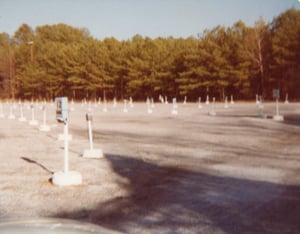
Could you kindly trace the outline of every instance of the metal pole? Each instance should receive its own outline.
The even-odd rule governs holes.
[[[91,120],[88,120],[88,125],[89,137],[90,149],[93,150],[93,140],[92,131]]]
[[[23,115],[23,106],[24,105],[20,104],[20,118],[21,118],[25,117]]]
[[[65,122],[64,125],[64,173],[68,173],[69,168],[68,167],[68,122]]]
[[[276,115],[279,116],[279,105],[278,98],[276,98]]]
[[[46,124],[46,108],[44,105],[43,110],[43,123],[45,127]]]
[[[36,120],[35,119],[34,112],[34,108],[35,107],[31,106],[31,111],[32,121]]]

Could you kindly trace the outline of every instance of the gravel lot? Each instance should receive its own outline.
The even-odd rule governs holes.
[[[2,102],[5,118],[0,118],[0,218],[41,217],[64,218],[93,223],[111,230],[127,233],[296,233],[300,228],[300,103],[280,104],[280,110],[286,119],[282,122],[275,121],[271,118],[275,113],[275,103],[266,103],[264,107],[265,119],[258,116],[258,106],[254,103],[236,103],[225,109],[223,103],[216,103],[216,116],[207,115],[212,107],[203,103],[200,110],[197,103],[178,104],[178,115],[171,115],[172,104],[155,104],[152,115],[147,113],[146,103],[134,103],[134,108],[128,107],[128,113],[123,112],[123,104],[119,103],[115,108],[108,102],[108,113],[102,111],[103,105],[91,103],[90,107],[93,114],[94,147],[102,149],[105,155],[102,159],[88,159],[82,157],[83,150],[89,148],[87,125],[85,114],[89,105],[79,103],[73,104],[74,111],[70,111],[69,131],[73,138],[69,146],[69,169],[82,173],[83,185],[62,187],[51,184],[52,173],[63,170],[64,145],[62,141],[58,141],[58,136],[63,130],[63,125],[55,121],[55,105],[47,104],[47,124],[51,126],[51,132],[40,132],[37,126],[31,126],[26,122],[19,122],[19,106],[15,105],[15,120],[6,118],[10,109],[9,104]],[[35,104],[35,114],[40,123],[42,122],[41,104]],[[27,120],[31,118],[29,104],[25,102],[24,113]]]

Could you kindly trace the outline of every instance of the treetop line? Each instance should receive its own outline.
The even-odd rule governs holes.
[[[92,98],[101,97],[122,99],[132,97],[136,100],[145,100],[145,97],[158,97],[159,95],[182,98],[187,95],[190,100],[197,100],[200,95],[203,101],[207,94],[221,100],[228,96],[234,95],[238,99],[253,99],[256,93],[267,99],[271,99],[273,89],[279,89],[282,95],[288,94],[290,100],[300,99],[300,11],[292,8],[275,17],[271,23],[267,24],[260,18],[253,27],[246,26],[242,21],[238,21],[231,27],[226,28],[221,26],[202,32],[198,37],[180,38],[159,38],[153,39],[136,35],[131,40],[119,41],[114,38],[107,38],[101,41],[94,38],[84,29],[75,28],[64,24],[38,26],[34,31],[26,24],[21,25],[12,37],[5,33],[0,33],[0,98],[43,99],[52,99],[56,96],[67,96],[74,99]]]

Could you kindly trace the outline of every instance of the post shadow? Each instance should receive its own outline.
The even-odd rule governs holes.
[[[50,170],[46,167],[40,163],[36,161],[26,157],[20,157],[21,159],[29,163],[34,164],[38,166],[45,171],[51,174],[55,173],[54,172]]]
[[[111,229],[128,233],[239,233],[294,233],[299,230],[300,218],[300,187],[236,178],[225,176],[214,175],[185,168],[178,166],[164,166],[125,155],[115,155],[109,154],[105,157],[110,163],[113,171],[122,177],[127,179],[128,183],[121,183],[116,181],[121,188],[127,191],[127,196],[114,197],[109,201],[95,205],[92,209],[75,211],[70,213],[62,211],[53,217],[68,218],[91,222]]]

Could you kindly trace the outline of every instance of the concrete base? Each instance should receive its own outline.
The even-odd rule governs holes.
[[[8,119],[15,119],[15,115],[11,114],[8,116]]]
[[[75,171],[69,171],[67,172],[56,172],[52,177],[52,182],[54,185],[63,186],[79,185],[82,184],[82,177],[80,173]]]
[[[266,114],[261,113],[257,116],[260,118],[267,119],[268,117],[268,115]]]
[[[21,122],[26,122],[27,121],[25,117],[20,117],[18,120]]]
[[[274,117],[273,115],[273,120],[278,121],[283,121],[284,119],[285,118],[281,115],[275,115]]]
[[[39,130],[41,131],[45,131],[46,132],[50,131],[50,126],[46,125],[40,125]]]
[[[178,111],[176,110],[172,110],[172,115],[178,115]]]
[[[85,151],[84,149],[83,157],[86,158],[103,158],[104,154],[103,156],[103,153],[101,149],[86,149]]]
[[[59,142],[60,141],[64,141],[65,137],[64,134],[59,134],[58,137]],[[71,141],[72,139],[72,135],[69,134],[68,136],[68,140]]]
[[[211,116],[216,116],[216,112],[215,111],[211,111],[207,114]]]
[[[29,123],[29,125],[34,126],[38,125],[38,121],[36,120],[30,120]]]
[[[153,113],[152,112],[152,109],[148,109],[147,112],[149,114]]]

